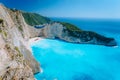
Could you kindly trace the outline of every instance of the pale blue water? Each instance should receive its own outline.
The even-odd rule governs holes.
[[[108,47],[96,45],[82,44],[75,44],[63,42],[55,40],[43,39],[32,44],[31,47],[33,51],[33,54],[37,61],[40,62],[43,72],[35,75],[36,79],[39,80],[120,80],[120,49],[119,45],[120,41],[120,21],[115,21],[111,23],[108,21],[103,21],[91,22],[91,20],[90,20],[85,21],[84,19],[82,24],[82,20],[79,20],[80,21],[77,25],[77,21],[79,21],[75,19],[74,20],[72,18],[71,23],[73,20],[73,23],[74,25],[76,21],[76,25],[80,26],[81,24],[81,28],[86,30],[89,29],[93,31],[95,31],[107,36],[113,37],[117,40],[118,44],[118,47]],[[87,29],[87,25],[92,25],[90,26],[92,27],[88,26],[88,28]],[[71,20],[65,20],[69,22]],[[59,20],[58,18],[57,20]],[[87,24],[88,23],[90,24]],[[105,24],[102,24],[103,23]],[[113,25],[110,25],[111,24]],[[104,26],[106,27],[103,27]]]

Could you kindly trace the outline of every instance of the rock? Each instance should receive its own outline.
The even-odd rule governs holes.
[[[38,28],[34,29],[35,30],[34,33],[36,30],[36,34],[37,36],[51,39],[58,39],[64,41],[75,43],[84,44],[90,44],[99,45],[112,46],[116,46],[117,44],[115,40],[116,39],[106,37],[104,36],[91,31],[85,31],[80,29],[74,25],[70,24],[71,23],[60,22],[56,22],[50,21],[50,19],[42,17],[42,19],[40,18],[38,19],[41,20],[39,23],[33,22],[34,25],[29,24],[30,23],[32,22],[30,21],[29,21],[31,18],[30,16],[28,16],[32,14],[34,15],[34,13],[26,13],[26,16],[25,15],[24,17],[24,12],[20,12],[23,14],[23,16],[27,23],[32,26],[35,26],[44,22],[42,21],[45,20],[46,24],[43,28],[39,28],[38,30]],[[42,16],[38,14],[36,15],[35,15],[36,17],[33,16],[32,17],[32,19],[36,20],[37,22],[37,19],[36,19],[37,15],[38,17]],[[32,29],[29,31],[33,31],[34,30]],[[25,17],[27,16],[27,18]]]
[[[34,80],[34,73],[36,73],[40,71],[40,66],[38,62],[36,61],[32,55],[30,48],[30,45],[29,47],[28,42],[29,40],[32,36],[29,30],[29,28],[30,26],[26,24],[22,15],[19,10],[13,11],[7,8],[2,5],[0,5],[0,19],[2,20],[0,24],[0,79],[3,80]],[[35,37],[35,34],[34,35]]]
[[[28,43],[29,39],[36,37],[42,37],[52,39],[59,39],[65,41],[74,43],[87,44],[92,44],[110,46],[115,46],[117,45],[116,41],[112,38],[108,38],[94,32],[89,31],[85,31],[81,30],[75,26],[71,24],[67,23],[59,22],[55,22],[49,21],[51,20],[47,18],[39,15],[35,13],[25,13],[25,12],[14,9],[9,9],[0,4],[0,80],[34,80],[34,73],[38,73],[40,70],[39,66],[41,65],[36,61],[32,55],[30,47]],[[37,29],[32,26],[39,25],[43,25],[44,23],[44,27]],[[30,15],[33,15],[37,18],[32,17],[31,19]],[[38,20],[37,22],[35,21]],[[26,17],[27,15],[27,19]]]
[[[112,46],[117,46],[117,43],[114,38],[109,38],[96,33],[91,31],[87,31],[79,30],[80,29],[76,30],[73,31],[73,29],[71,30],[66,29],[66,27],[60,23],[56,22],[55,22],[51,24],[47,24],[44,28],[40,29],[36,29],[39,37],[42,37],[52,39],[57,39],[68,42],[80,44],[92,44],[97,45]]]

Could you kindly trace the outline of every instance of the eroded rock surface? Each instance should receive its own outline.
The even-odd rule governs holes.
[[[34,80],[34,78],[33,74],[38,72],[40,71],[39,67],[39,63],[37,62],[36,61],[32,55],[30,48],[28,44],[28,40],[33,37],[32,36],[29,30],[28,26],[25,22],[24,19],[21,14],[20,11],[15,11],[17,12],[12,11],[9,9],[0,4],[0,36],[0,80]],[[35,33],[34,36],[35,38]]]

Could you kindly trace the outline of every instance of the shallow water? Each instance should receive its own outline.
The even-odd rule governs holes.
[[[37,61],[40,62],[43,72],[35,75],[36,79],[39,80],[120,80],[120,49],[119,44],[120,40],[119,33],[114,33],[114,30],[113,32],[101,31],[103,34],[108,36],[113,37],[117,40],[118,44],[118,47],[109,47],[97,45],[81,44],[75,44],[63,42],[55,40],[43,39],[35,42],[31,44],[31,49],[32,47],[33,54]],[[93,29],[94,31],[94,26]],[[109,31],[109,28],[108,29]]]

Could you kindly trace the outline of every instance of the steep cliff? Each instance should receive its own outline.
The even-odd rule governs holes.
[[[50,19],[46,17],[40,15],[36,13],[34,13],[22,12],[22,14],[25,20],[28,24],[32,26],[42,24],[51,22],[50,21]]]
[[[45,18],[44,21],[45,23],[46,21],[46,24],[44,23],[43,22],[44,26],[43,28],[38,28],[37,30],[39,31],[37,32],[39,37],[42,37],[52,39],[57,39],[62,40],[68,42],[76,43],[89,44],[101,45],[110,46],[116,46],[117,44],[115,40],[113,39],[115,38],[109,38],[94,32],[90,31],[85,31],[80,29],[74,25],[73,25],[69,23],[61,22],[51,21]],[[33,22],[31,21],[28,21],[29,20],[32,18],[31,17],[33,18],[32,19],[37,20],[36,19],[37,16],[40,17],[40,15],[33,16],[27,16],[28,15],[30,15],[33,13],[27,13],[25,14],[27,15],[22,17],[26,18],[24,19],[28,19],[27,21],[27,24],[32,25],[30,26],[41,25],[42,22],[38,22],[37,25],[35,22],[34,25],[29,24]],[[24,12],[20,12],[23,14],[24,15]],[[44,20],[40,18],[39,18],[42,21]],[[34,15],[34,12],[33,14]]]
[[[14,9],[9,9],[0,4],[0,80],[20,80],[18,79],[25,80],[34,80],[33,72],[34,73],[36,73],[40,71],[39,67],[39,63],[37,62],[36,61],[32,55],[31,50],[28,43],[29,39],[36,37],[42,37],[52,39],[57,39],[69,42],[76,43],[95,44],[100,45],[111,46],[115,46],[117,45],[116,41],[112,38],[108,38],[98,34],[94,32],[89,31],[85,31],[81,30],[75,26],[71,24],[62,22],[54,22],[47,18],[35,13],[29,13],[21,11]],[[33,27],[37,25],[38,26],[42,25],[43,26],[45,27],[35,28]]]
[[[31,27],[30,27],[25,23],[24,19],[21,14],[20,11],[15,11],[15,12],[5,7],[1,4],[0,5],[0,80],[34,80],[33,72],[34,73],[36,73],[40,71],[39,67],[39,63],[37,62],[36,61],[32,55],[28,42],[28,41],[32,36],[29,30],[29,27],[31,31]],[[35,38],[35,33],[34,36]],[[34,30],[33,28],[32,30]]]

